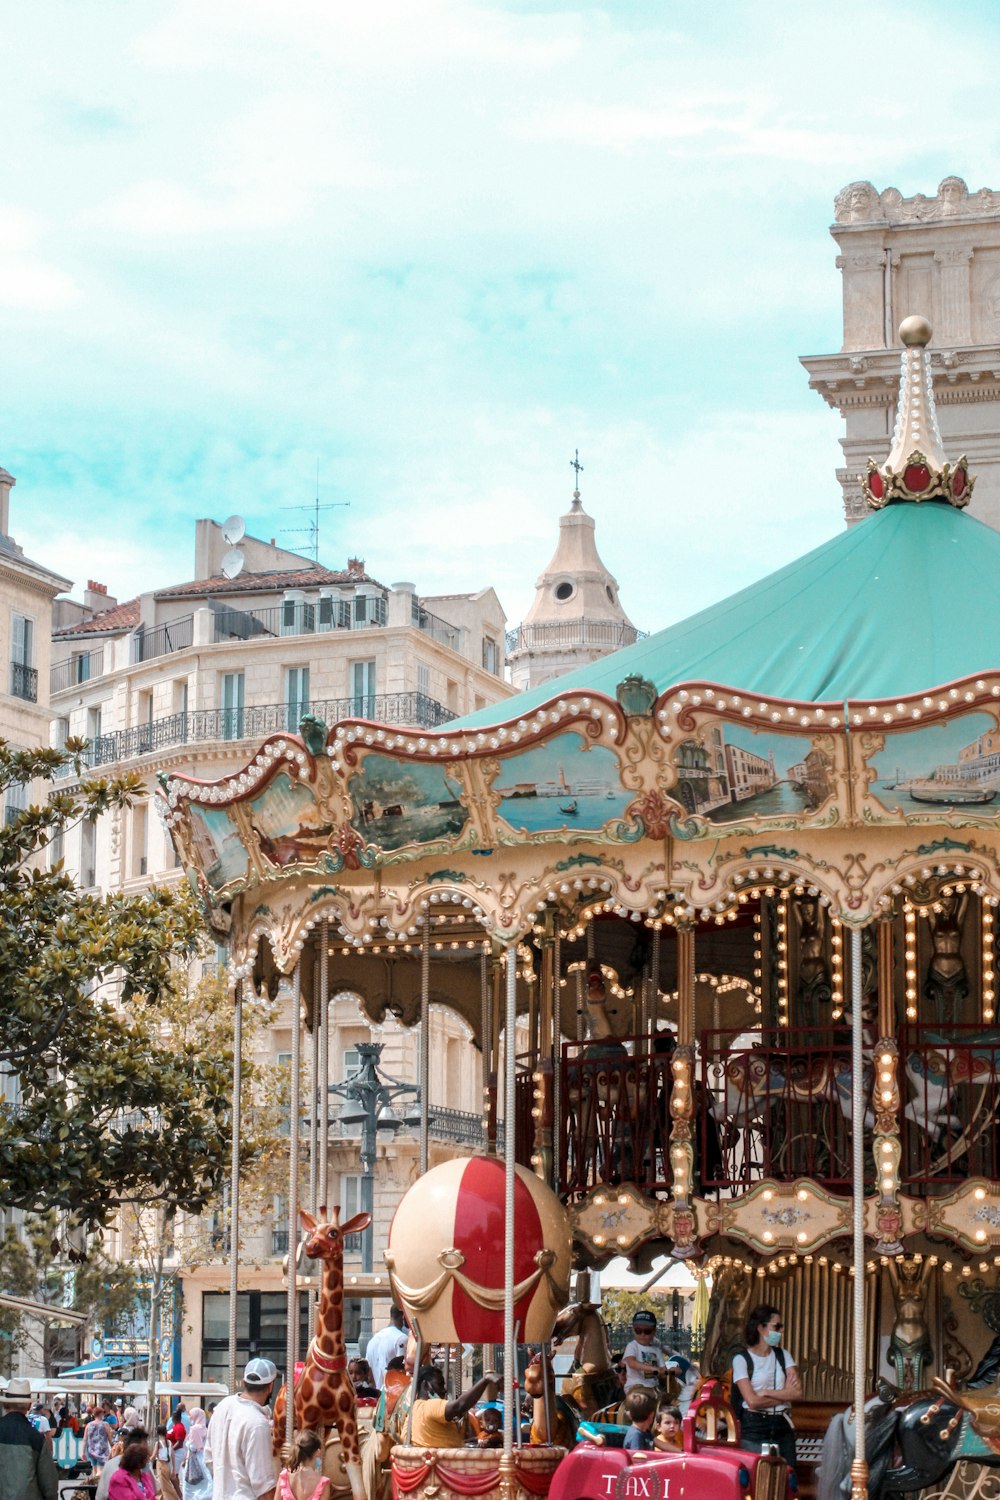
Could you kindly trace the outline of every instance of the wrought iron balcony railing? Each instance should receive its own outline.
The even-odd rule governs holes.
[[[436,728],[457,716],[438,701],[422,693],[407,692],[350,697],[307,703],[255,705],[240,709],[197,710],[165,716],[128,729],[101,735],[92,740],[83,758],[88,768],[108,765],[183,745],[223,741],[258,741],[275,732],[295,733],[303,714],[309,712],[330,726],[348,717],[420,728]]]
[[[75,654],[52,665],[50,672],[50,690],[53,694],[86,682],[103,674],[104,670],[104,644],[90,650]]]
[[[11,695],[29,702],[37,702],[38,673],[36,669],[22,663],[11,662]]]
[[[193,615],[186,615],[148,629],[141,626],[136,630],[132,638],[132,663],[140,663],[188,648],[193,644]]]
[[[387,606],[385,597],[358,595],[348,601],[322,597],[314,600],[288,599],[277,605],[244,609],[231,606],[212,605],[214,625],[213,638],[215,643],[325,633],[341,630],[363,629],[386,624]]]

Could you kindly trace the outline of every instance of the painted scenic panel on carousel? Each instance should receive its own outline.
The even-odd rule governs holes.
[[[671,794],[691,813],[718,824],[808,815],[820,809],[835,792],[832,760],[808,738],[756,732],[748,726],[722,721],[703,726],[697,737],[680,743],[674,756],[678,780]]]
[[[327,846],[333,825],[317,804],[311,787],[282,771],[275,776],[262,793],[250,802],[251,820],[262,854],[273,864],[283,867],[299,863],[315,863]]]
[[[954,815],[993,821],[1000,812],[1000,735],[992,715],[973,713],[906,732],[886,734],[884,747],[869,757],[868,768],[875,773],[868,787],[868,798],[877,798],[887,812],[908,821]]]
[[[234,881],[242,880],[248,873],[248,857],[239,832],[224,808],[199,806],[191,802],[189,806],[190,832],[196,860],[213,890],[220,891]]]
[[[612,749],[594,745],[582,735],[570,730],[530,749],[511,756],[505,756],[493,788],[501,797],[497,813],[514,829],[526,833],[580,828],[597,831],[610,821],[620,819],[634,794],[622,788],[618,760]]]
[[[461,783],[439,765],[407,762],[379,754],[369,754],[365,758],[360,772],[349,780],[349,792],[353,806],[352,824],[365,841],[386,850],[395,850],[410,844],[418,844],[458,837],[468,821],[468,812],[460,801]]]

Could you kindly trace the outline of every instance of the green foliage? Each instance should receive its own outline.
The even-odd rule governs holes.
[[[146,794],[135,774],[116,779],[86,778],[71,792],[56,790],[0,829],[0,1069],[16,1075],[18,1098],[0,1102],[0,1205],[41,1213],[62,1208],[78,1226],[106,1224],[121,1204],[160,1204],[195,1213],[221,1188],[229,1161],[231,1048],[219,1032],[208,1048],[197,1027],[161,1029],[204,942],[201,918],[187,888],[101,896],[79,890],[60,864],[45,868],[47,845],[79,821],[129,806]],[[0,740],[0,799],[8,786],[53,781],[58,768],[70,763],[79,774],[84,741],[70,741],[66,751],[15,751]]]
[[[0,1285],[9,1294],[86,1314],[90,1328],[127,1328],[142,1318],[140,1281],[133,1266],[110,1261],[98,1245],[85,1261],[70,1262],[61,1251],[56,1213],[27,1217],[20,1232],[9,1226],[0,1242]],[[28,1317],[15,1309],[0,1307],[0,1373],[10,1374],[13,1354],[27,1344]],[[53,1374],[53,1351],[66,1348],[67,1325],[30,1318],[32,1328],[41,1328],[41,1346],[33,1351],[34,1361],[48,1374]],[[71,1357],[75,1363],[83,1358],[83,1328],[75,1327],[68,1332],[73,1344]]]
[[[651,1311],[661,1325],[667,1312],[662,1293],[659,1297],[653,1293],[642,1293],[620,1288],[608,1290],[602,1293],[601,1313],[606,1323],[614,1327],[630,1326],[636,1314],[641,1311]]]

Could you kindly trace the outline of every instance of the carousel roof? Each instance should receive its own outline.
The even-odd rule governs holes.
[[[687,681],[707,682],[777,698],[824,703],[899,697],[930,690],[996,667],[1000,653],[1000,533],[961,511],[972,488],[963,459],[947,464],[937,430],[926,345],[931,330],[923,319],[907,319],[900,406],[892,450],[884,466],[870,464],[864,487],[874,511],[866,520],[747,588],[643,640],[525,693],[468,715],[450,728],[505,723],[560,694],[583,691],[614,695],[617,684],[630,673],[649,679],[660,693]]]

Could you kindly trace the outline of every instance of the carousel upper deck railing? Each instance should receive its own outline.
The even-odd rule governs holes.
[[[902,1183],[910,1192],[955,1185],[972,1178],[1000,1179],[1000,1125],[996,1122],[1000,1100],[1000,1030],[970,1024],[958,1025],[908,1024],[902,1034],[901,1056],[907,1087],[907,1101],[903,1110],[901,1176]]]

